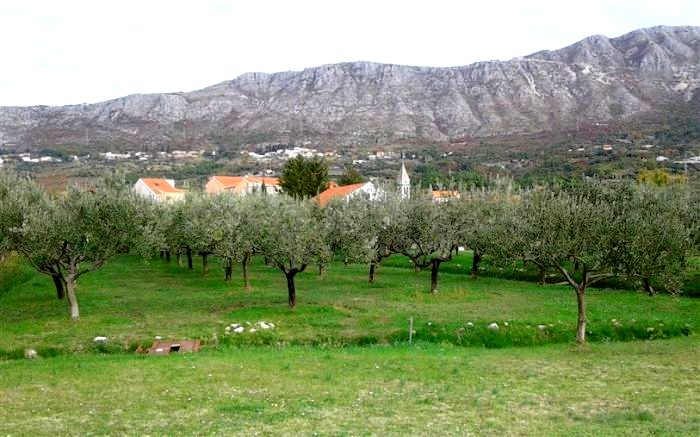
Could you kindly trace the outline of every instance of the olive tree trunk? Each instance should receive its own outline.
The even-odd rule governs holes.
[[[193,264],[192,249],[188,247],[186,250],[186,254],[188,263],[188,268],[189,270],[193,270]]]
[[[538,265],[539,277],[539,284],[542,286],[546,285],[546,270],[543,265]]]
[[[375,262],[371,262],[370,264],[369,271],[369,283],[373,283],[374,281],[375,272],[376,268],[376,264]]]
[[[472,265],[471,270],[471,274],[472,278],[477,279],[478,279],[479,275],[479,267],[481,259],[481,254],[480,252],[475,250],[473,253]]]
[[[646,293],[650,296],[654,296],[656,292],[652,286],[649,278],[643,278],[642,283],[643,281],[643,286]]]
[[[208,264],[208,253],[204,252],[200,253],[202,257],[202,276],[207,276],[208,274],[209,269]]]
[[[65,298],[65,292],[63,282],[63,280],[60,275],[51,275],[56,291],[58,300],[61,300]]]
[[[288,304],[290,308],[295,308],[296,304],[296,295],[295,284],[294,279],[297,272],[293,270],[285,274],[287,280],[288,294]]]
[[[79,320],[80,317],[79,312],[79,308],[75,292],[76,282],[76,278],[74,274],[70,273],[66,278],[66,294],[69,305],[71,319],[75,321]]]
[[[582,344],[586,342],[586,312],[585,293],[586,287],[585,282],[576,287],[576,291],[578,311],[578,315],[577,332],[576,339],[577,343]]]
[[[230,257],[226,257],[224,261],[225,281],[227,282],[231,280],[232,278],[232,269],[233,271],[232,261]]]
[[[441,262],[442,261],[436,260],[432,260],[431,263],[431,288],[430,290],[432,294],[436,294],[438,291],[438,277],[439,269]]]
[[[251,260],[251,256],[250,254],[246,254],[243,259],[242,262],[242,269],[244,286],[245,290],[249,290],[251,289],[249,273],[249,269]]]

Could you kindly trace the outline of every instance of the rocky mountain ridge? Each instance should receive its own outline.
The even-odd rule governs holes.
[[[201,90],[184,93],[133,95],[99,103],[64,106],[0,107],[0,146],[40,148],[69,144],[87,147],[158,147],[231,146],[250,143],[310,141],[328,145],[355,146],[409,142],[449,142],[467,138],[525,134],[572,128],[578,121],[601,123],[659,117],[670,107],[700,101],[700,27],[657,27],[634,31],[616,38],[592,36],[557,51],[544,51],[506,61],[479,62],[467,66],[443,68],[417,67],[366,62],[351,62],[280,73],[248,73]]]

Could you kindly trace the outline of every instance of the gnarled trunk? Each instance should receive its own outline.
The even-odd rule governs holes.
[[[323,264],[319,264],[319,275],[321,278],[325,277],[325,265]]]
[[[431,265],[431,290],[430,290],[432,294],[436,294],[438,291],[438,276],[439,268],[441,261],[437,260],[432,260]]]
[[[654,296],[656,292],[655,291],[652,286],[649,278],[643,278],[642,280],[644,289],[646,293],[650,296]]]
[[[244,286],[245,290],[250,290],[251,288],[249,276],[249,268],[251,259],[251,255],[250,254],[246,254],[243,259],[242,262],[242,269]]]
[[[182,253],[178,251],[177,254],[177,261],[178,267],[182,267]]]
[[[294,270],[285,273],[287,281],[288,293],[288,303],[290,308],[294,308],[296,305],[296,294],[295,287],[294,278],[296,274],[296,270]]]
[[[166,262],[170,263],[171,259],[171,255],[170,250],[166,250],[165,252]]]
[[[56,291],[58,300],[61,300],[65,298],[65,292],[64,288],[63,281],[60,275],[51,275]]]
[[[75,321],[79,320],[80,317],[79,312],[79,308],[75,292],[76,283],[76,279],[74,274],[69,274],[66,279],[66,294],[69,305],[71,319]]]
[[[369,283],[373,283],[374,282],[374,278],[376,266],[376,264],[375,262],[371,262],[370,264],[369,271]]]
[[[202,276],[207,276],[208,274],[208,253],[204,252],[199,252],[202,257]]]
[[[232,262],[231,258],[227,257],[224,261],[225,279],[227,282],[231,280],[232,276],[232,271],[233,269]]]
[[[578,311],[578,317],[577,332],[576,339],[577,343],[582,344],[586,342],[586,313],[585,292],[586,287],[585,282],[576,287],[576,291]]]
[[[186,254],[188,262],[188,268],[189,270],[193,270],[193,266],[192,249],[188,247],[186,250]]]
[[[475,250],[473,253],[473,255],[471,273],[472,278],[477,279],[478,279],[479,275],[479,267],[481,259],[481,255],[479,251]]]
[[[543,286],[546,284],[546,271],[543,265],[538,265],[539,277],[539,283],[542,287]]]

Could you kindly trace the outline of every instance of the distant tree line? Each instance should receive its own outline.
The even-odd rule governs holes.
[[[417,192],[409,199],[401,200],[389,193],[374,201],[359,195],[347,200],[337,199],[324,208],[307,199],[290,196],[189,194],[183,202],[155,203],[134,195],[122,181],[110,178],[96,190],[73,190],[56,197],[50,196],[30,180],[2,170],[0,174],[0,253],[16,252],[38,271],[52,278],[58,298],[68,300],[71,318],[80,318],[76,289],[80,276],[98,269],[116,254],[132,252],[148,258],[159,254],[193,270],[193,256],[201,256],[202,274],[210,274],[209,258],[214,257],[222,264],[224,281],[232,280],[233,265],[241,265],[243,288],[252,288],[249,267],[252,256],[262,256],[270,267],[278,269],[286,277],[288,304],[293,308],[297,303],[295,276],[315,264],[321,274],[332,260],[368,265],[368,281],[375,281],[377,268],[385,258],[398,253],[410,259],[415,269],[430,269],[430,293],[438,293],[440,268],[464,248],[474,252],[470,273],[477,279],[481,260],[486,258],[500,266],[523,261],[537,266],[543,278],[546,271],[561,273],[574,292],[578,308],[577,341],[586,341],[586,291],[591,284],[614,275],[634,280],[650,295],[658,288],[678,293],[691,256],[697,252],[700,239],[700,195],[687,184],[657,185],[631,182],[587,182],[574,186],[539,186],[529,190],[516,189],[502,181],[487,188],[468,188],[449,201],[436,204],[426,192]]]

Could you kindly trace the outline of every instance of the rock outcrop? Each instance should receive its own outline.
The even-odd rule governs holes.
[[[0,144],[41,147],[63,144],[83,145],[87,147],[114,146],[153,148],[167,146],[236,145],[246,143],[311,141],[335,145],[356,146],[402,142],[446,142],[463,138],[519,134],[571,128],[578,121],[601,123],[658,116],[669,107],[700,99],[700,27],[658,27],[638,30],[613,39],[595,35],[560,50],[540,52],[507,61],[481,62],[462,67],[434,68],[355,62],[320,66],[299,71],[270,74],[252,73],[191,93],[132,95],[101,103],[53,107],[0,107]]]

